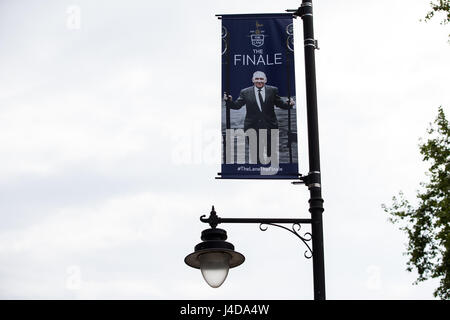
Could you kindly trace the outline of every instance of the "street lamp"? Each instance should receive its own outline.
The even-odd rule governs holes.
[[[303,20],[303,28],[305,65],[306,103],[307,110],[309,173],[300,177],[301,181],[293,182],[293,184],[303,183],[307,186],[310,193],[309,208],[311,219],[280,218],[273,219],[253,218],[219,218],[213,209],[208,219],[203,216],[199,219],[203,222],[210,223],[211,229],[220,230],[215,228],[221,223],[259,223],[262,231],[267,230],[263,226],[271,225],[282,228],[294,234],[309,248],[305,253],[306,258],[312,258],[313,266],[314,300],[326,300],[325,281],[322,214],[324,210],[323,205],[320,164],[319,141],[318,119],[315,64],[315,52],[318,48],[318,41],[314,38],[312,0],[302,0],[301,6],[297,9],[287,11]],[[202,273],[208,283],[213,280],[212,274],[219,275],[213,285],[222,284],[228,274],[228,269],[239,265],[245,260],[241,254],[236,253],[233,246],[226,248],[220,246],[218,251],[211,242],[211,247],[205,244],[205,248],[198,247],[194,253],[186,257],[185,262],[193,268],[203,268]],[[302,224],[310,224],[312,230],[303,235],[299,233]],[[240,255],[239,263],[231,265],[233,253]],[[202,253],[220,253],[217,255],[208,255],[201,258],[201,249],[210,249]],[[211,240],[224,245],[226,237],[221,240]],[[202,232],[202,243],[208,243],[208,235],[204,240]],[[227,264],[227,258],[223,258],[225,254],[231,254]],[[292,228],[287,228],[282,224],[292,224]],[[211,263],[215,258],[217,263]],[[312,244],[312,249],[309,245],[310,240]],[[212,273],[211,270],[220,270]],[[217,266],[211,269],[211,265]]]
[[[194,268],[200,269],[204,279],[211,287],[216,288],[220,287],[227,277],[229,269],[239,266],[244,262],[245,258],[241,253],[234,251],[234,246],[225,240],[227,239],[227,234],[225,230],[214,227],[202,231],[201,239],[204,240],[195,246],[195,251],[187,256],[185,259],[186,264]]]
[[[245,258],[241,253],[234,251],[234,246],[225,240],[227,239],[227,234],[225,230],[217,228],[217,225],[223,223],[256,223],[260,224],[260,230],[265,231],[268,229],[264,227],[269,225],[279,227],[288,231],[295,235],[306,245],[307,249],[304,254],[306,258],[310,259],[313,255],[311,248],[308,243],[312,239],[312,235],[307,232],[304,236],[300,235],[301,224],[306,224],[311,223],[311,219],[281,219],[277,218],[273,219],[269,218],[219,218],[213,206],[208,218],[204,215],[200,217],[201,222],[209,224],[211,228],[202,231],[201,239],[204,240],[195,246],[194,252],[185,257],[185,263],[193,268],[200,269],[205,280],[211,287],[216,288],[220,287],[226,279],[229,269],[239,266],[244,262]],[[280,224],[292,224],[292,228],[290,229]]]

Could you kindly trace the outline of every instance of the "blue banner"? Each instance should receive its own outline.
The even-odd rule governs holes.
[[[243,15],[222,15],[222,113],[222,178],[247,179],[298,179],[298,165],[295,78],[293,34],[293,20],[291,14],[247,14]]]

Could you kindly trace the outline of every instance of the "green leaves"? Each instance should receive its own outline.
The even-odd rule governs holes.
[[[436,3],[434,2],[430,2],[431,8],[431,9],[426,15],[424,20],[427,22],[432,19],[435,15],[437,13],[444,12],[442,13],[446,14],[445,18],[441,20],[440,25],[445,25],[449,23],[450,21],[450,0],[440,0]],[[450,42],[450,33],[449,35],[449,44]]]
[[[441,21],[441,24],[446,24],[450,22],[450,0],[439,0],[437,3],[431,2],[430,3],[432,10],[428,12],[426,16],[425,17],[425,21],[428,21],[433,18],[435,14],[442,11],[442,12],[446,13],[446,18]]]
[[[385,212],[389,214],[389,221],[398,225],[400,230],[406,233],[409,240],[406,254],[409,258],[407,265],[407,271],[417,270],[418,276],[416,283],[432,278],[440,279],[440,285],[433,294],[442,299],[450,299],[450,172],[450,129],[442,107],[439,107],[437,118],[428,130],[427,140],[418,145],[424,161],[431,163],[427,173],[429,181],[421,183],[423,191],[416,193],[417,205],[412,206],[401,191],[398,197],[393,197],[391,206],[381,205]]]

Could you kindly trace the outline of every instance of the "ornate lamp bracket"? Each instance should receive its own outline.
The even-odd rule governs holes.
[[[310,259],[312,258],[313,254],[310,244],[312,241],[312,235],[310,232],[306,232],[302,236],[300,232],[302,224],[311,224],[311,219],[287,218],[220,218],[217,214],[213,206],[208,219],[205,214],[200,217],[201,222],[206,223],[210,225],[212,229],[216,228],[218,224],[225,223],[258,223],[261,231],[266,231],[268,228],[268,226],[274,226],[288,231],[300,239],[307,249],[304,253],[305,258]],[[290,229],[282,224],[292,224]]]
[[[278,227],[288,231],[293,234],[299,239],[303,242],[307,249],[304,253],[304,257],[307,259],[311,259],[313,255],[313,252],[308,242],[312,242],[312,235],[310,232],[306,232],[303,236],[300,233],[301,228],[301,224],[299,223],[293,223],[291,228],[278,224],[272,223],[261,223],[259,227],[261,231],[265,231],[267,230],[269,225],[272,226]]]

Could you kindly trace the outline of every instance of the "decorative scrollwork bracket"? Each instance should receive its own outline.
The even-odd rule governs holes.
[[[274,226],[288,231],[293,234],[299,239],[303,242],[307,249],[304,253],[305,258],[310,259],[313,257],[313,252],[309,243],[312,242],[312,234],[309,232],[305,232],[302,236],[300,232],[301,228],[301,224],[311,224],[311,219],[287,218],[220,218],[215,211],[213,206],[208,218],[206,218],[206,215],[201,215],[200,220],[204,223],[210,224],[211,228],[214,229],[221,223],[256,223],[260,225],[259,227],[261,231],[266,231],[268,228],[268,226]],[[291,224],[292,226],[290,229],[282,224]]]
[[[301,224],[299,223],[293,223],[291,228],[286,227],[282,225],[274,223],[261,223],[259,227],[261,231],[265,231],[267,230],[269,225],[272,226],[278,227],[288,231],[293,234],[302,241],[307,248],[307,249],[304,253],[305,258],[310,259],[312,258],[313,254],[312,250],[308,242],[312,241],[312,235],[310,232],[306,232],[303,236],[300,233],[301,228]]]

